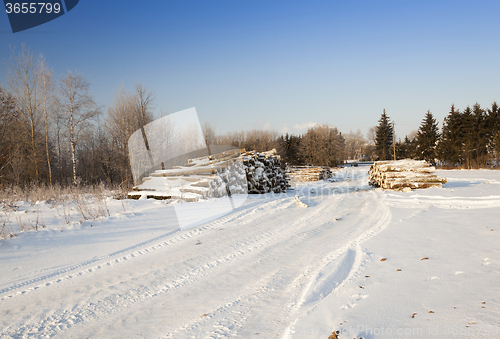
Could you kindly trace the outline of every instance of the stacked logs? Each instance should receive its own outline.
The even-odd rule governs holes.
[[[323,168],[321,172],[319,174],[319,181],[322,181],[327,180],[333,177],[334,175],[330,169],[331,168]]]
[[[247,181],[248,183],[248,193],[253,194],[262,194],[270,192],[278,193],[285,192],[290,188],[289,177],[281,166],[280,158],[276,154],[276,150],[274,150],[265,153],[247,152],[243,154],[243,163],[245,167]]]
[[[334,175],[329,167],[307,166],[294,166],[289,168],[289,172],[290,176],[294,182],[299,183],[314,181],[331,179]]]
[[[243,165],[240,159],[231,159],[226,162],[226,167],[221,168],[215,172],[215,177],[209,181],[209,185],[210,189],[206,197],[215,197],[230,196],[233,194],[242,194],[247,193],[247,183],[245,179],[246,175],[246,169]]]
[[[184,166],[175,166],[171,169],[157,170],[144,179],[142,184],[133,188],[133,192],[129,193],[128,198],[137,199],[144,197],[158,199],[177,199],[187,201],[197,201],[202,198],[219,197],[248,193],[255,194],[261,194],[271,192],[278,193],[285,192],[289,187],[289,177],[281,167],[280,158],[274,149],[268,152],[258,153],[254,151],[247,152],[243,150],[232,150],[212,155],[188,160]]]
[[[384,189],[403,190],[420,189],[418,188],[442,187],[442,185],[448,181],[444,178],[441,178],[435,175],[435,167],[424,161],[420,161],[405,159],[407,160],[389,161],[378,161],[371,165],[370,169],[369,184],[376,187],[380,187]]]

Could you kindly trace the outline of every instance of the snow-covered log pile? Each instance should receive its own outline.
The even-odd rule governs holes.
[[[434,173],[436,169],[425,161],[420,161],[405,159],[406,160],[388,161],[378,161],[371,165],[370,170],[369,184],[376,187],[380,187],[386,189],[395,189],[399,190],[436,187],[440,187],[448,181],[444,178],[438,177]]]
[[[334,175],[329,168],[325,167],[305,166],[294,166],[289,168],[289,175],[292,181],[298,183],[314,181],[322,180],[326,180],[333,177]]]
[[[244,150],[232,150],[208,156],[188,160],[184,166],[178,166],[165,170],[157,170],[144,179],[142,184],[133,188],[133,192],[129,193],[129,198],[136,199],[143,197],[159,199],[178,199],[186,201],[197,201],[202,198],[219,197],[235,194],[250,193],[262,193],[273,192],[277,193],[285,191],[290,187],[288,177],[280,167],[280,160],[275,150],[258,154],[254,151],[246,152]]]
[[[246,173],[248,184],[248,193],[260,194],[270,192],[279,193],[284,192],[290,187],[289,182],[289,177],[281,167],[280,157],[276,153],[276,149],[270,150],[272,151],[261,153],[257,153],[253,151],[244,153],[243,156],[243,163],[246,167]]]
[[[319,176],[318,181],[327,180],[333,177],[334,175],[330,169],[328,168],[323,168],[321,172],[320,171]]]

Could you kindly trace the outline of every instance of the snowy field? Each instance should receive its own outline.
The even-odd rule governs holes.
[[[337,174],[338,182],[317,182],[282,195],[249,196],[242,206],[222,217],[197,226],[180,230],[173,205],[163,201],[123,201],[108,199],[93,208],[104,213],[80,210],[73,204],[62,206],[44,202],[33,204],[18,202],[3,214],[16,224],[32,226],[38,220],[39,230],[24,232],[13,229],[17,236],[0,241],[0,337],[5,338],[279,338],[327,338],[335,331],[340,331],[339,338],[459,338],[500,337],[500,171],[436,171],[439,176],[449,178],[441,190],[436,188],[405,193],[373,189],[367,185],[367,166],[345,168]],[[198,202],[200,211],[210,209],[214,201]]]

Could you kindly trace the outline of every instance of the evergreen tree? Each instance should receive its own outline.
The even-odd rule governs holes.
[[[396,150],[396,155],[397,159],[402,159],[406,158],[406,145],[404,141],[400,141],[402,140],[400,139],[396,142],[395,146]]]
[[[499,167],[500,149],[500,109],[495,101],[490,109],[488,109],[488,127],[491,133],[490,134],[489,143],[488,143],[490,151],[494,156],[496,161],[495,162],[497,168]]]
[[[438,148],[438,158],[445,163],[452,166],[455,166],[463,162],[462,142],[463,136],[463,132],[462,117],[458,109],[457,111],[452,104],[449,114],[444,120],[441,139]]]
[[[477,103],[473,107],[472,111],[473,113],[474,150],[473,155],[474,163],[476,167],[486,166],[487,147],[490,136],[490,131],[487,125],[487,118],[485,110]]]
[[[399,153],[398,151],[398,147],[397,148],[396,146],[397,154],[397,158],[400,159],[412,159],[417,157],[415,156],[416,150],[416,143],[415,138],[410,139],[407,135],[404,140],[399,142]]]
[[[464,164],[468,169],[472,168],[473,156],[475,146],[474,127],[473,119],[474,120],[472,109],[468,105],[461,114],[462,126],[463,131],[461,141],[462,139],[462,155]]]
[[[391,147],[393,140],[393,131],[391,123],[389,118],[386,113],[384,109],[378,124],[376,128],[376,137],[375,139],[376,153],[378,160],[388,160],[392,159]]]
[[[439,131],[437,123],[431,112],[428,110],[419,128],[417,135],[417,157],[422,160],[435,164],[435,160],[437,157],[437,146],[439,139]]]
[[[282,144],[283,153],[282,157],[283,161],[282,162],[283,164],[287,163],[291,165],[300,165],[301,163],[299,157],[299,146],[301,138],[300,136],[286,134],[284,137],[282,135],[279,142]]]

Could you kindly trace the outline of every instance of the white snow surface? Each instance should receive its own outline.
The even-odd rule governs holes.
[[[499,337],[500,330],[500,171],[436,171],[439,176],[448,178],[448,183],[441,187],[402,193],[368,187],[367,166],[344,168],[336,176],[337,182],[313,182],[284,194],[250,195],[241,206],[218,218],[189,228],[180,229],[175,213],[175,204],[153,200],[105,201],[110,213],[95,220],[80,221],[75,210],[65,217],[48,202],[33,204],[17,202],[19,209],[10,215],[10,220],[39,216],[46,227],[36,231],[18,232],[16,237],[0,240],[0,338],[15,338],[327,338],[334,331],[340,331],[339,338],[416,338]],[[201,220],[216,200],[194,202],[193,218]]]

